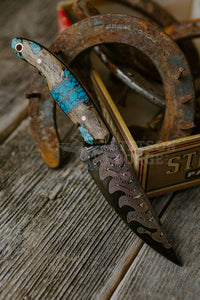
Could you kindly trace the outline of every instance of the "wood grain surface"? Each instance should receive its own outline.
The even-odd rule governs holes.
[[[50,170],[42,161],[33,143],[28,121],[24,121],[8,140],[1,147],[1,224],[1,273],[0,277],[1,287],[1,299],[21,299],[26,296],[31,299],[60,299],[64,298],[69,299],[86,299],[93,298],[97,294],[105,293],[104,288],[112,277],[112,286],[117,284],[129,264],[137,254],[142,245],[141,241],[128,229],[107,204],[91,179],[85,165],[81,163],[79,158],[80,144],[76,130],[71,131],[61,145],[65,153],[63,157],[65,164],[60,170]],[[71,128],[71,123],[66,122],[66,127]],[[110,287],[106,288],[110,295]],[[67,128],[63,131],[67,133]]]
[[[0,143],[4,141],[9,135],[20,123],[27,115],[28,101],[23,96],[25,92],[27,92],[31,81],[33,69],[15,57],[10,47],[12,38],[16,36],[30,38],[48,46],[55,37],[57,30],[56,7],[59,0],[52,1],[48,0],[41,1],[39,0],[24,0],[20,1],[6,0],[4,1],[0,1],[0,9],[1,13],[0,20],[0,64],[1,68],[0,77]]]
[[[199,232],[200,216],[200,208],[199,204],[200,196],[200,187],[179,192],[173,200],[163,217],[163,224],[167,230],[173,237],[173,242],[178,253],[182,260],[183,267],[179,267],[168,263],[156,254],[151,252],[146,246],[144,246],[131,266],[113,295],[110,299],[154,299],[159,300],[164,299],[168,300],[175,299],[182,299],[186,300],[193,299],[199,299],[200,291],[200,236]]]
[[[200,220],[199,215],[199,188],[189,189],[179,193],[174,198],[169,197],[157,200],[158,210],[162,213],[166,210],[162,219],[164,227],[171,237],[176,251],[182,259],[183,267],[176,266],[142,243],[114,213],[105,200],[90,177],[86,166],[80,162],[79,155],[81,142],[76,128],[71,129],[71,122],[61,119],[62,125],[62,136],[67,135],[61,144],[63,152],[63,167],[57,170],[50,170],[41,159],[36,149],[32,139],[28,120],[24,121],[20,126],[0,148],[1,186],[1,199],[0,244],[1,250],[0,299],[166,299],[198,299],[199,289],[199,261],[200,253],[199,249],[200,237],[198,228]]]
[[[43,162],[33,142],[28,119],[22,122],[16,130],[17,125],[27,116],[27,101],[23,99],[23,94],[27,91],[32,75],[32,69],[15,57],[10,48],[10,40],[15,36],[24,36],[48,45],[56,34],[56,5],[58,1],[44,0],[26,0],[19,1],[8,0],[0,2],[1,15],[0,20],[0,53],[1,57],[0,92],[0,131],[1,141],[5,140],[12,131],[14,131],[0,147],[0,299],[24,300],[41,299],[49,300],[56,299],[87,299],[160,300],[198,300],[200,292],[200,209],[199,205],[200,187],[187,190],[154,200],[154,205],[162,216],[163,227],[172,239],[175,250],[182,261],[183,266],[179,267],[173,264],[142,243],[119,218],[107,203],[92,180],[85,165],[79,159],[81,143],[79,132],[64,115],[59,113],[59,129],[62,141],[60,146],[62,150],[62,165],[59,169],[51,170]]]
[[[137,249],[139,241],[109,207],[89,175],[86,165],[82,164],[79,159],[80,141],[76,138],[77,132],[70,135],[62,144],[63,148],[67,154],[64,159],[65,165],[60,170],[51,170],[44,164],[34,146],[29,127],[28,121],[25,121],[9,140],[1,146],[1,166],[2,176],[1,185],[2,189],[1,196],[1,272],[0,276],[1,288],[1,299],[22,299],[26,297],[33,299],[89,299],[97,293],[103,287],[128,248],[134,245]]]

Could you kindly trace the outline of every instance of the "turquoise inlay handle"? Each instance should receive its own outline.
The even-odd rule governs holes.
[[[82,87],[76,79],[70,72],[69,70],[64,70],[64,77],[62,81],[51,90],[51,93],[56,102],[65,113],[67,114],[72,111],[75,107],[87,100],[88,105],[90,103],[89,99],[86,93],[83,89]]]
[[[92,145],[94,144],[94,140],[93,138],[89,133],[87,129],[81,126],[78,126],[78,128],[84,140],[87,144]]]
[[[53,54],[47,49],[35,42],[26,39],[16,38],[12,40],[11,47],[16,54],[38,69],[39,71],[44,77],[54,99],[58,105],[71,119],[77,126],[85,142],[90,145],[97,144],[108,143],[110,134],[104,123],[99,115],[86,91],[66,65],[65,65]]]

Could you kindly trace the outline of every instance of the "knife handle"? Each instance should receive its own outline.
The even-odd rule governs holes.
[[[68,115],[70,118],[78,128],[86,144],[92,145],[95,144],[103,144],[109,141],[110,134],[102,119],[93,104],[87,92],[76,78],[71,70],[65,65],[52,53],[47,49],[40,45],[30,40],[19,38],[12,39],[12,48],[17,55],[38,69],[39,72],[43,75],[53,97],[56,102],[66,115]]]

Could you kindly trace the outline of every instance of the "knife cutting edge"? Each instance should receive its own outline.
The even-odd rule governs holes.
[[[41,45],[33,41],[22,38],[13,38],[11,46],[15,54],[37,68],[44,78],[54,99],[58,105],[71,119],[79,129],[85,143],[82,148],[81,157],[82,161],[88,164],[88,168],[99,188],[109,203],[130,228],[145,242],[155,250],[178,265],[180,264],[166,234],[160,225],[159,219],[153,209],[143,189],[138,181],[135,173],[126,158],[115,138],[110,132],[101,117],[87,92],[72,72],[63,62],[47,49]]]

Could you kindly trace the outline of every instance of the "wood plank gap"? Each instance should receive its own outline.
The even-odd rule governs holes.
[[[98,299],[101,300],[107,300],[111,299],[112,296],[129,269],[132,263],[137,256],[141,249],[144,243],[140,240],[138,238],[138,243],[132,247],[130,247],[121,261],[118,265],[112,277],[110,278],[108,283],[107,284],[105,289]]]
[[[0,136],[0,144],[4,142],[21,123],[28,115],[28,104],[29,103],[25,102],[18,107],[12,107],[12,111],[8,112],[8,114],[2,117],[1,121]]]
[[[138,238],[137,244],[132,247],[129,248],[122,259],[117,266],[113,274],[110,278],[107,284],[98,296],[98,300],[110,300],[111,298],[118,286],[121,282],[128,271],[133,262],[136,258],[145,243],[140,239]],[[152,199],[152,204],[154,208],[160,219],[172,201],[174,197],[175,193],[171,193],[166,195]],[[95,298],[93,299],[96,299],[96,295]]]
[[[152,300],[156,299],[161,300],[183,300],[181,299],[194,300],[199,299],[200,291],[200,278],[199,274],[200,266],[200,246],[199,224],[200,208],[199,204],[200,194],[200,187],[197,187],[178,192],[165,213],[162,218],[162,221],[173,239],[173,243],[177,253],[182,259],[183,266],[182,267],[175,265],[153,251],[149,247],[144,246],[126,274],[123,280],[118,287],[112,297],[111,300],[118,299],[145,299]]]

